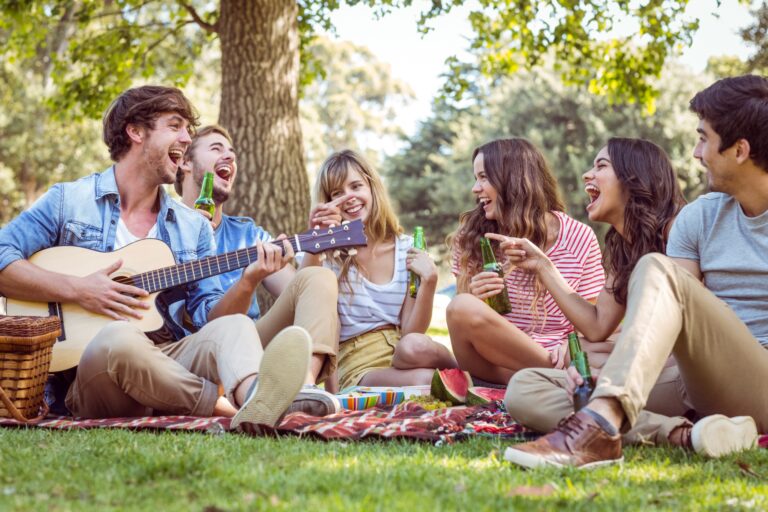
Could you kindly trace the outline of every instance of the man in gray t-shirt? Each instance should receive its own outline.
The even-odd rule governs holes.
[[[768,211],[749,217],[734,196],[723,193],[713,192],[700,197],[681,211],[674,223],[667,248],[667,256],[687,260],[698,265],[705,286],[717,297],[727,303],[752,334],[764,347],[768,346]]]
[[[707,456],[717,456],[755,446],[758,430],[768,433],[768,393],[764,388],[768,372],[768,247],[768,78],[749,75],[720,80],[695,96],[689,106],[699,117],[699,141],[693,153],[706,170],[709,187],[712,191],[684,208],[672,226],[666,256],[651,253],[640,260],[631,276],[623,331],[602,371],[589,404],[539,440],[508,448],[504,458],[527,467],[546,465],[586,467],[622,461],[620,431],[644,421],[643,407],[669,355],[674,355],[681,373],[681,382],[700,420],[694,424],[684,421],[669,435],[679,443]]]

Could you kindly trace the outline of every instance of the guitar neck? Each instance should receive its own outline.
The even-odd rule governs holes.
[[[123,276],[115,280],[141,288],[150,293],[157,292],[242,268],[258,260],[258,252],[257,247],[250,247],[177,265],[162,268],[130,276]],[[295,252],[302,251],[299,234],[287,240]],[[270,242],[281,247],[283,240]]]

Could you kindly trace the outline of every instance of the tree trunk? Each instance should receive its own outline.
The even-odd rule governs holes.
[[[309,186],[304,161],[298,102],[299,54],[298,8],[295,0],[222,0],[218,28],[221,45],[222,86],[219,123],[232,132],[238,158],[239,176],[232,196],[227,203],[227,213],[248,216],[274,234],[284,232],[290,235],[305,229],[309,207]]]

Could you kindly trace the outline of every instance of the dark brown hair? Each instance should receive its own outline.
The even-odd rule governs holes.
[[[191,134],[198,123],[196,111],[189,101],[178,88],[148,85],[127,90],[114,100],[105,113],[103,120],[103,140],[108,147],[112,161],[118,161],[130,150],[131,142],[126,132],[126,127],[130,124],[141,126],[148,129],[154,129],[154,123],[161,114],[171,112],[176,113],[189,122]]]
[[[768,79],[754,74],[722,79],[696,94],[690,102],[690,108],[702,119],[708,122],[721,139],[720,152],[732,146],[740,139],[746,139],[750,146],[750,157],[759,167],[768,172]]]
[[[471,210],[461,214],[458,230],[449,237],[448,243],[459,255],[458,291],[468,291],[469,279],[483,267],[479,240],[488,232],[529,239],[538,246],[543,248],[547,240],[547,227],[545,213],[555,211],[564,211],[564,205],[558,194],[557,183],[540,151],[527,140],[521,138],[497,139],[473,150],[472,161],[482,152],[484,169],[488,180],[497,193],[496,206],[496,220],[487,220],[481,203]]]
[[[607,149],[613,168],[625,198],[623,235],[611,227],[605,237],[605,250],[603,256],[603,265],[614,278],[610,290],[619,304],[625,305],[630,275],[639,259],[647,253],[656,252],[664,253],[669,229],[675,217],[685,203],[675,172],[667,154],[662,148],[646,139],[612,138],[608,141]]]

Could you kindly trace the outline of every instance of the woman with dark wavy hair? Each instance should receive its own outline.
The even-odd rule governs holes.
[[[605,284],[599,245],[592,229],[565,214],[563,204],[558,195],[556,181],[540,151],[524,138],[493,140],[473,152],[475,182],[472,191],[478,201],[476,207],[461,215],[459,228],[452,237],[453,271],[457,277],[459,293],[448,306],[447,321],[453,350],[460,367],[475,376],[491,382],[506,384],[515,371],[529,367],[563,367],[562,349],[572,326],[536,274],[519,265],[508,268],[503,278],[493,272],[483,272],[480,240],[485,236],[499,240],[526,240],[550,261],[571,287],[586,300],[594,300]],[[506,284],[512,311],[502,316],[485,303],[484,299],[503,293]],[[497,251],[497,259],[504,255]]]
[[[510,238],[500,243],[505,255],[516,264],[535,273],[557,302],[563,312],[583,336],[582,345],[588,353],[595,377],[613,348],[613,343],[603,342],[617,328],[625,314],[630,274],[641,257],[652,252],[664,253],[672,222],[685,203],[672,165],[665,151],[654,143],[642,139],[612,138],[597,154],[592,168],[583,175],[585,190],[590,198],[587,210],[590,221],[609,223],[610,227],[605,239],[604,265],[607,271],[606,286],[594,304],[577,296],[544,254],[528,240]],[[518,372],[509,383],[504,401],[509,413],[522,424],[537,431],[548,432],[555,428],[559,421],[573,412],[572,397],[574,388],[583,382],[575,368],[571,367],[566,371],[538,368]],[[674,360],[670,358],[651,392],[646,405],[647,411],[673,417],[685,415],[691,408]],[[681,444],[681,432],[668,422],[654,420],[652,414],[641,430],[633,430],[625,442],[649,442]]]
[[[501,239],[501,250],[512,263],[535,274],[579,332],[589,341],[597,342],[605,340],[617,327],[624,316],[629,278],[637,262],[643,255],[653,252],[665,253],[667,236],[673,220],[685,203],[672,165],[664,150],[652,142],[640,139],[612,138],[596,157],[592,168],[583,175],[585,190],[591,199],[586,208],[590,221],[607,223],[611,225],[605,239],[604,265],[607,271],[606,286],[594,304],[576,294],[538,245],[521,237]]]

